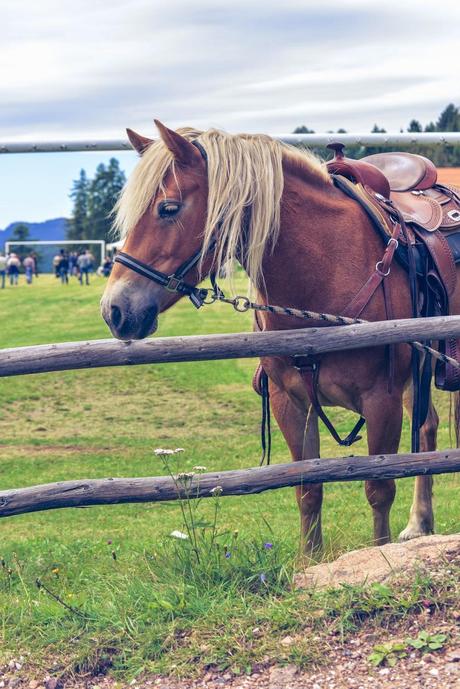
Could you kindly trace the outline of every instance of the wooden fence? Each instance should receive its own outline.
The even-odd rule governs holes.
[[[332,327],[256,333],[159,338],[135,342],[103,340],[24,347],[0,350],[0,376],[9,376],[98,367],[282,355],[315,354],[421,340],[460,337],[460,316],[414,319]],[[460,470],[460,450],[448,450],[439,452],[352,457],[333,459],[314,459],[253,469],[202,474],[174,481],[170,477],[85,479],[0,491],[0,518],[28,512],[66,507],[81,507],[100,504],[175,500],[186,495],[192,497],[210,497],[216,487],[220,487],[224,496],[253,494],[272,489],[309,483],[407,477],[425,474],[453,473]]]

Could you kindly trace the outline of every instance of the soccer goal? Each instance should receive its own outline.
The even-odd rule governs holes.
[[[5,251],[8,255],[15,247],[23,253],[26,246],[28,252],[36,252],[39,271],[44,273],[53,272],[53,259],[55,254],[60,252],[61,248],[67,248],[68,251],[75,251],[87,249],[93,253],[95,260],[96,267],[102,264],[106,254],[106,242],[103,240],[63,240],[59,241],[47,240],[18,240],[5,242]]]

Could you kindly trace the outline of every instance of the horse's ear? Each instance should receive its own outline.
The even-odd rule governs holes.
[[[143,154],[146,149],[150,144],[154,140],[144,137],[139,134],[128,128],[126,130],[128,138],[131,144],[136,151],[141,155]]]
[[[154,120],[159,132],[160,136],[164,143],[174,156],[178,163],[185,165],[191,164],[199,158],[199,153],[196,148],[192,143],[175,131],[167,127],[158,120]]]

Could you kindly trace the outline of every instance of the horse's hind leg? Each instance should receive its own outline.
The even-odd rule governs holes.
[[[433,476],[416,476],[415,481],[413,499],[408,524],[406,528],[402,531],[399,537],[399,541],[404,541],[434,533],[434,520],[432,504],[432,496]],[[427,418],[420,431],[420,452],[435,451],[437,442],[437,431],[439,422],[439,418],[430,398],[429,408]],[[408,394],[403,401],[407,410],[411,415],[412,407],[412,395]]]
[[[381,394],[375,393],[363,403],[363,414],[366,419],[369,454],[394,453],[398,451],[402,425],[402,398],[398,395],[389,396],[386,390],[382,390]],[[390,525],[389,521],[390,511],[395,495],[395,481],[391,479],[382,479],[378,480],[369,480],[365,482],[366,495],[373,512],[374,528],[374,545],[381,545],[391,541]]]
[[[304,411],[290,399],[289,395],[274,384],[270,382],[271,407],[278,424],[285,438],[294,461],[319,457],[320,448],[319,443],[318,419],[316,413],[312,412],[307,417],[308,407]],[[300,513],[301,525],[301,541],[303,549],[306,555],[311,555],[322,547],[321,512],[323,492],[322,484],[316,484],[304,483],[296,488],[296,495]]]

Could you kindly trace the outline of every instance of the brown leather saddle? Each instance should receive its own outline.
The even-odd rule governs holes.
[[[336,152],[334,159],[327,164],[330,173],[342,175],[353,181],[371,189],[385,198],[390,200],[401,213],[408,224],[414,224],[427,231],[445,231],[460,230],[460,189],[450,186],[437,183],[438,171],[434,164],[424,156],[403,152],[392,152],[375,154],[356,160],[345,158],[343,154],[344,146],[338,142],[327,146]]]

